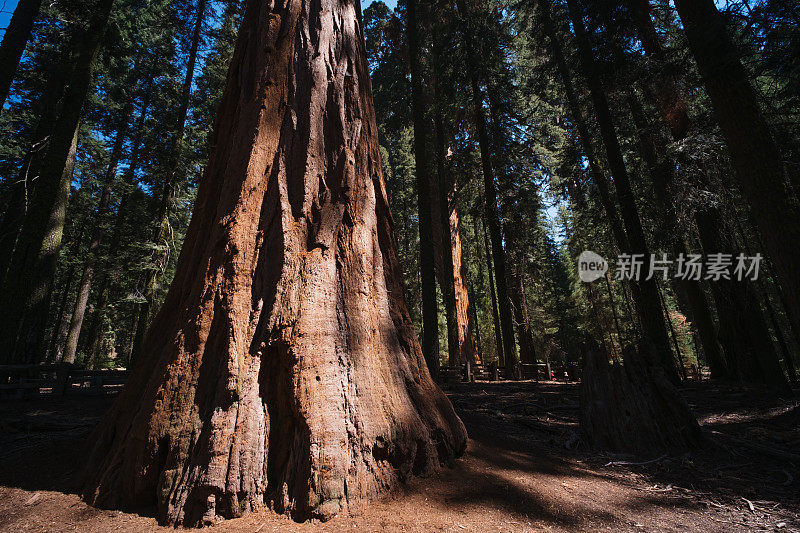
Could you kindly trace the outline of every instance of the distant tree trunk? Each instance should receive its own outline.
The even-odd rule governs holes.
[[[528,311],[527,300],[527,296],[522,273],[518,267],[512,278],[514,283],[514,288],[512,292],[514,302],[514,306],[517,313],[516,319],[519,343],[520,345],[520,361],[527,364],[536,364],[536,357],[531,325]]]
[[[415,168],[419,234],[420,238],[420,261],[422,300],[422,349],[431,374],[437,379],[439,360],[438,306],[436,292],[436,282],[433,234],[432,194],[430,168],[428,164],[426,134],[427,126],[420,50],[421,26],[417,12],[418,4],[417,0],[409,0],[406,7],[408,44],[411,73]]]
[[[159,522],[172,525],[199,525],[269,507],[298,519],[327,519],[356,508],[414,474],[425,474],[463,452],[467,435],[451,404],[430,377],[405,305],[393,226],[380,165],[379,147],[363,38],[354,3],[321,4],[306,0],[278,5],[249,0],[217,118],[210,159],[170,290],[147,336],[140,360],[119,398],[93,436],[84,495],[93,505],[117,507],[156,503]]]
[[[57,362],[62,361],[63,355],[63,351],[61,344],[66,337],[69,326],[69,320],[66,319],[66,311],[69,295],[72,288],[72,283],[75,276],[75,265],[71,265],[68,270],[63,284],[60,302],[58,306],[58,311],[56,315],[56,321],[52,333],[48,348],[46,357],[48,361]]]
[[[471,283],[469,286],[469,308],[471,324],[470,325],[473,332],[474,330],[475,347],[476,351],[475,356],[474,363],[479,364],[483,362],[483,351],[481,342],[480,331],[477,312],[477,302]]]
[[[84,101],[91,87],[94,62],[107,24],[114,0],[101,0],[94,10],[86,32],[80,37],[75,50],[73,70],[60,115],[54,125],[36,189],[36,197],[25,218],[2,293],[2,313],[5,318],[0,329],[0,361],[31,362],[41,360],[46,316],[62,237],[75,154],[79,124]]]
[[[21,59],[33,28],[34,23],[39,12],[42,0],[19,0],[3,36],[0,46],[0,113],[7,98],[19,63]]]
[[[437,182],[433,188],[434,192],[429,197],[429,203],[434,221],[431,235],[435,252],[436,273],[438,277],[446,312],[448,347],[448,366],[457,367],[462,360],[461,347],[459,340],[459,325],[456,301],[456,295],[453,246],[453,239],[450,222],[451,215],[450,196],[451,185],[447,173],[445,157],[443,122],[440,114],[437,110],[434,122],[437,168]]]
[[[784,358],[784,362],[789,380],[794,383],[797,382],[797,376],[794,356],[784,333],[774,306],[772,305],[770,292],[763,280],[763,274],[754,282],[758,292],[762,297]],[[746,253],[748,257],[755,257],[747,237],[741,224],[737,220],[736,227],[737,233],[744,247]],[[791,334],[791,323],[789,320],[789,331]]]
[[[153,242],[157,247],[166,241],[169,230],[169,222],[170,208],[176,188],[182,179],[181,172],[181,165],[184,152],[184,134],[192,90],[192,85],[203,24],[206,14],[207,0],[198,0],[186,71],[181,91],[178,114],[173,133],[172,143],[168,152],[168,171],[164,179],[158,202],[158,210],[154,219],[153,234]],[[155,267],[148,270],[145,282],[145,302],[140,306],[136,323],[131,360],[132,364],[138,359],[146,331],[149,326],[158,284],[160,268],[164,258],[156,251],[154,259]]]
[[[663,214],[661,233],[667,249],[671,249],[675,259],[681,255],[688,256],[689,251],[683,229],[679,223],[673,202],[670,188],[674,182],[675,164],[666,155],[666,149],[651,132],[637,96],[633,91],[628,91],[627,99],[639,138],[640,152],[649,169],[657,202],[660,206]],[[698,331],[703,351],[713,377],[725,377],[728,371],[717,338],[717,333],[710,306],[700,282],[696,280],[680,279],[676,284],[685,293],[689,307],[689,313]],[[667,107],[672,110],[679,109],[685,110],[686,106],[678,101],[682,102],[682,98],[671,93],[668,99],[671,103]],[[675,124],[673,130],[682,131],[690,124],[688,119],[672,118],[667,119]]]
[[[469,313],[470,297],[466,287],[465,276],[466,269],[462,262],[462,252],[460,232],[460,217],[455,206],[451,205],[450,198],[453,188],[446,160],[443,120],[437,113],[435,129],[438,182],[432,195],[432,213],[435,220],[433,235],[437,275],[444,299],[447,316],[449,365],[453,368],[469,360],[473,364],[480,362],[473,334],[474,324]]]
[[[756,94],[750,83],[748,75],[740,60],[738,52],[727,33],[724,20],[717,10],[713,0],[676,0],[675,5],[679,14],[693,55],[696,61],[718,123],[729,150],[734,171],[774,265],[776,276],[788,297],[789,313],[793,321],[800,321],[800,271],[797,267],[797,251],[800,247],[800,207],[795,196],[791,194],[791,186],[780,153],[769,126],[760,111]]]
[[[725,351],[731,372],[740,379],[747,382],[760,382],[768,384],[775,392],[786,395],[790,394],[791,390],[780,366],[773,342],[758,300],[747,280],[739,281],[733,278],[729,280],[723,279],[712,282],[711,287],[718,313],[722,317],[720,321],[720,341]],[[736,257],[735,248],[727,238],[728,232],[721,230],[722,218],[716,206],[707,206],[697,212],[696,217],[698,232],[706,256],[713,253],[729,253]]]
[[[630,250],[634,254],[642,254],[645,272],[649,269],[650,255],[625,164],[603,85],[595,63],[594,54],[583,24],[582,12],[576,0],[567,0],[569,14],[572,22],[580,59],[587,83],[612,174]],[[653,344],[653,349],[664,366],[666,374],[676,383],[680,381],[669,344],[669,340],[659,300],[658,288],[654,279],[643,279],[632,284],[638,313],[641,319],[643,332],[647,341]]]
[[[497,295],[495,289],[495,278],[491,254],[491,246],[485,224],[482,224],[483,243],[486,256],[486,261],[488,272],[488,282],[490,289],[494,329],[498,362],[499,366],[505,366],[505,361],[503,336],[498,309]]]
[[[129,164],[124,174],[123,183],[123,191],[114,221],[108,256],[111,262],[115,262],[121,245],[123,231],[126,224],[131,193],[136,188],[136,172],[139,166],[145,128],[145,122],[153,91],[153,79],[147,79],[134,135],[132,140]],[[92,361],[97,361],[102,342],[103,333],[101,325],[104,318],[110,295],[110,287],[111,279],[110,264],[106,262],[99,270],[101,275],[98,285],[98,298],[95,308],[95,315],[90,336],[92,343],[90,356]],[[138,318],[138,310],[135,314]]]
[[[481,364],[481,358],[478,340],[478,327],[477,318],[470,316],[470,310],[474,297],[468,289],[467,274],[467,266],[463,261],[461,237],[461,220],[456,209],[452,209],[450,217],[450,223],[452,243],[452,250],[456,307],[456,315],[458,322],[458,338],[461,354],[460,364],[469,361],[473,364]]]
[[[469,79],[472,95],[473,120],[478,139],[484,185],[484,216],[491,240],[491,250],[494,267],[500,322],[502,330],[503,353],[507,370],[511,376],[518,377],[520,369],[515,340],[513,318],[509,302],[508,275],[506,253],[503,243],[503,233],[498,204],[498,198],[492,161],[492,157],[484,107],[484,98],[479,75],[475,65],[477,60],[472,34],[466,24],[471,14],[466,1],[456,0],[462,15],[461,26],[461,35],[466,49],[465,66]]]
[[[104,219],[109,209],[113,187],[116,179],[117,167],[120,159],[128,128],[128,117],[132,110],[132,100],[123,109],[121,113],[122,118],[111,150],[109,163],[104,178],[97,208],[92,236],[87,253],[77,294],[76,302],[71,316],[69,330],[65,346],[64,361],[70,363],[74,362],[81,330],[89,298],[100,246],[104,236]],[[90,358],[86,363],[89,368],[93,367],[94,361]]]
[[[471,85],[473,93],[473,109],[480,148],[484,181],[485,215],[490,236],[491,252],[494,268],[496,289],[503,343],[503,351],[505,358],[505,365],[511,375],[516,375],[519,371],[515,337],[507,283],[508,279],[507,270],[506,253],[504,248],[495,180],[489,150],[489,144],[483,107],[482,92],[475,75],[473,75]]]

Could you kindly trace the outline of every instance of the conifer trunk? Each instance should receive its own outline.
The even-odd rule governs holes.
[[[445,306],[447,326],[448,352],[448,366],[457,367],[462,359],[461,346],[459,340],[459,327],[456,303],[456,293],[454,269],[453,240],[450,223],[450,216],[451,212],[449,194],[451,188],[447,173],[444,149],[444,135],[441,115],[437,111],[435,119],[435,135],[437,170],[437,181],[434,188],[435,192],[430,195],[430,201],[432,216],[435,220],[432,237],[435,253],[436,272]]]
[[[79,124],[84,101],[91,87],[94,62],[115,0],[101,0],[94,10],[86,32],[78,38],[71,75],[61,112],[53,127],[46,154],[43,159],[35,198],[25,217],[4,284],[0,310],[5,318],[0,325],[0,362],[30,363],[41,360],[44,340],[45,321],[62,238],[75,155]]]
[[[392,221],[381,171],[378,139],[362,32],[355,2],[291,0],[282,5],[249,0],[218,114],[211,156],[169,293],[146,337],[140,360],[118,400],[94,434],[84,493],[87,500],[101,506],[157,505],[157,517],[162,524],[208,524],[269,506],[298,518],[327,518],[355,508],[413,474],[425,474],[463,452],[467,436],[450,403],[430,377],[404,302]]]
[[[467,361],[478,364],[480,360],[473,333],[475,325],[469,313],[471,299],[466,287],[465,278],[466,267],[463,263],[460,230],[460,218],[456,205],[450,205],[450,197],[453,189],[446,161],[443,120],[437,115],[436,121],[437,171],[438,179],[432,199],[432,211],[435,222],[433,235],[437,275],[445,302],[448,330],[448,365],[455,367]]]
[[[800,248],[800,208],[796,196],[791,194],[791,186],[777,145],[771,131],[759,108],[756,94],[736,49],[727,32],[724,21],[712,0],[676,0],[675,4],[719,125],[728,148],[736,177],[753,215],[775,269],[776,276],[787,297],[789,315],[794,322],[800,323],[800,271],[797,267],[797,252]]]
[[[114,221],[108,256],[113,261],[116,257],[121,245],[122,236],[126,223],[131,195],[136,185],[136,172],[139,166],[145,128],[145,122],[153,90],[153,80],[148,77],[134,134],[132,140],[129,164],[124,174],[123,183],[123,190]],[[92,361],[97,361],[102,341],[103,333],[101,327],[110,295],[111,273],[111,265],[107,262],[99,270],[101,275],[98,285],[98,298],[90,336],[92,343],[90,356]]]
[[[111,151],[109,163],[104,178],[96,213],[92,235],[78,288],[76,302],[71,317],[63,358],[66,363],[74,363],[79,339],[87,307],[99,251],[104,235],[104,219],[109,209],[113,189],[116,178],[118,164],[121,157],[129,123],[128,117],[132,110],[134,103],[130,99],[121,112],[121,119]],[[93,368],[94,360],[91,353],[89,359],[86,363],[89,368]]]
[[[0,113],[5,103],[19,63],[21,59],[33,28],[34,23],[39,12],[42,0],[19,0],[9,23],[4,33],[0,49],[0,85]]]
[[[19,172],[8,193],[9,198],[0,228],[0,287],[5,282],[14,252],[25,217],[33,202],[41,162],[47,150],[53,127],[60,111],[67,86],[67,79],[70,69],[64,66],[54,66],[44,90],[37,103],[40,113],[36,128],[28,146]]]
[[[566,0],[579,53],[580,62],[587,82],[597,121],[607,156],[631,254],[642,254],[644,272],[649,269],[650,254],[647,244],[614,124],[603,85],[598,72],[593,53],[583,22],[582,13],[576,0]],[[664,367],[666,374],[676,383],[680,381],[673,357],[659,299],[658,289],[654,279],[642,279],[632,285],[643,332],[648,342],[652,343],[654,352]]]
[[[656,200],[661,208],[663,216],[661,231],[667,248],[673,252],[673,260],[682,254],[685,258],[690,253],[683,230],[678,220],[671,194],[671,187],[674,182],[675,164],[666,155],[666,147],[652,134],[636,94],[629,90],[627,98],[640,141],[640,154],[649,168]],[[676,284],[680,290],[684,291],[689,308],[689,314],[698,331],[703,352],[713,377],[726,377],[727,369],[717,338],[717,332],[709,304],[699,280],[679,279]],[[691,121],[666,114],[666,123],[671,124],[670,131],[680,131],[688,127]],[[671,110],[685,109],[681,96],[670,91],[670,96],[663,99],[672,103],[662,106]]]
[[[427,126],[425,97],[423,85],[420,44],[422,24],[417,11],[419,7],[417,0],[410,0],[407,4],[407,29],[412,91],[412,111],[414,135],[415,187],[417,197],[418,225],[420,240],[420,260],[422,303],[422,349],[429,369],[433,376],[437,379],[439,361],[438,305],[436,291],[435,257],[433,239],[433,225],[431,176],[428,159],[426,135]]]
[[[748,280],[744,279],[740,281],[733,277],[729,280],[721,279],[711,282],[711,289],[720,318],[720,342],[725,350],[728,365],[732,375],[746,382],[759,382],[767,384],[777,393],[790,396],[791,390],[780,366],[775,348],[758,300]],[[715,253],[728,253],[736,258],[736,250],[732,241],[727,238],[728,232],[722,229],[722,218],[716,206],[709,206],[697,211],[696,220],[699,237],[706,256]]]
[[[501,366],[505,366],[505,360],[503,336],[498,308],[497,294],[495,288],[495,276],[491,253],[491,247],[485,223],[482,225],[483,249],[485,250],[488,273],[488,282],[490,289],[493,322],[495,335],[498,364]]]
[[[152,241],[157,247],[166,241],[169,230],[170,209],[176,188],[182,180],[181,169],[184,147],[184,137],[195,69],[203,24],[206,14],[207,0],[198,1],[185,75],[181,91],[178,114],[173,133],[172,143],[169,149],[167,165],[168,171],[164,178],[158,201],[158,209],[154,220]],[[131,357],[131,361],[135,362],[139,356],[147,327],[149,326],[158,284],[158,279],[164,257],[156,251],[154,259],[156,267],[148,270],[145,282],[145,302],[140,306],[137,318]]]

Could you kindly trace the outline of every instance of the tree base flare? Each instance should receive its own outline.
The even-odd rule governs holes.
[[[642,454],[661,452],[669,453],[699,447],[703,440],[701,430],[688,406],[646,348],[635,349],[630,346],[623,351],[624,364],[610,364],[606,352],[595,344],[586,351],[580,395],[581,412],[580,423],[583,434],[591,444],[608,451]]]

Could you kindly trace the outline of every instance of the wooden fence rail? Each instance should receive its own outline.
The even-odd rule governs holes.
[[[439,379],[444,382],[467,381],[492,381],[511,380],[515,378],[509,374],[507,367],[491,364],[471,364],[458,367],[439,367]],[[536,364],[520,363],[521,379],[526,380],[537,380],[548,381],[552,378],[548,373],[548,365],[542,363]],[[579,372],[577,365],[571,365],[568,369],[552,367],[553,379],[574,381],[578,378]]]
[[[44,395],[62,396],[68,394],[105,394],[119,389],[125,382],[128,376],[128,371],[124,369],[106,370],[82,370],[64,362],[57,364],[33,365],[0,365],[0,398],[23,398]]]
[[[104,370],[82,370],[64,362],[57,364],[27,365],[0,365],[0,399],[33,397],[45,395],[60,396],[70,394],[106,394],[120,389],[127,379],[129,373],[126,369]],[[445,382],[468,381],[500,381],[513,379],[505,367],[491,363],[463,365],[459,367],[439,367],[439,379]],[[546,364],[520,364],[521,379],[549,380]],[[554,369],[555,379],[564,379],[564,369]],[[568,379],[576,379],[571,370]]]

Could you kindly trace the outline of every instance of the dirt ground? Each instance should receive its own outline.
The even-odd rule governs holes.
[[[426,479],[415,479],[397,493],[373,503],[356,516],[341,516],[325,523],[297,523],[269,511],[218,523],[212,530],[224,532],[313,531],[599,531],[800,531],[800,465],[791,461],[800,451],[800,404],[795,400],[779,400],[760,390],[706,382],[684,386],[684,393],[704,427],[719,433],[705,449],[675,457],[636,458],[595,453],[578,437],[578,390],[576,384],[519,382],[456,384],[445,387],[471,434],[467,453],[452,467]],[[91,508],[76,496],[76,483],[82,467],[88,433],[114,399],[110,397],[69,397],[19,401],[0,401],[0,531],[142,532],[170,529],[158,527],[150,509],[132,513]],[[782,459],[755,450],[760,449],[784,452]]]

